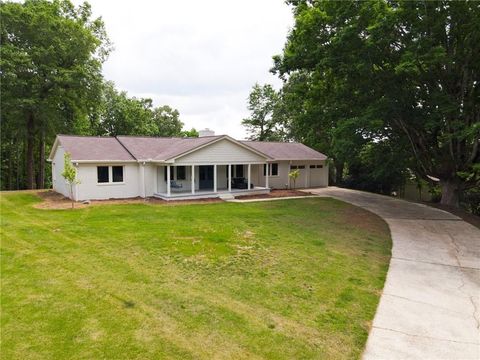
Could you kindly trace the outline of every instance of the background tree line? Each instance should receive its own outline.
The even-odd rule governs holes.
[[[126,92],[118,91],[113,83],[104,80],[101,72],[103,63],[112,50],[112,46],[106,34],[104,24],[100,18],[93,19],[90,6],[88,2],[76,7],[69,1],[26,0],[22,3],[0,2],[1,31],[0,35],[1,45],[1,151],[0,178],[2,190],[44,188],[50,184],[50,173],[46,159],[56,134],[109,135],[198,136],[196,130],[184,131],[179,112],[167,106],[154,107],[150,99],[132,98]]]
[[[480,60],[480,2],[370,0],[364,1],[289,0],[296,22],[287,38],[283,53],[274,57],[273,72],[284,81],[280,91],[270,90],[270,86],[255,85],[249,99],[252,116],[243,122],[250,129],[252,138],[267,140],[280,138],[301,141],[327,154],[333,159],[334,179],[337,184],[389,194],[400,187],[407,177],[411,177],[441,188],[441,203],[456,206],[468,198],[471,204],[476,201],[471,210],[480,211]],[[258,94],[265,98],[257,102]]]

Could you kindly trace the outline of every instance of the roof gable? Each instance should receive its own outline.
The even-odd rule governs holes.
[[[247,145],[240,141],[238,141],[226,135],[216,137],[216,139],[202,145],[196,147],[188,151],[183,152],[171,157],[173,159],[186,156],[187,154],[198,151],[205,147],[210,146],[216,143],[224,140],[229,143],[233,144],[233,145],[238,147],[245,151],[256,154],[258,156],[264,159],[269,159],[268,155],[265,154],[260,151],[253,148]]]
[[[209,162],[226,163],[230,162],[234,163],[239,162],[264,162],[271,159],[266,155],[252,148],[227,136],[221,138],[189,151],[174,158],[175,163],[196,163]]]

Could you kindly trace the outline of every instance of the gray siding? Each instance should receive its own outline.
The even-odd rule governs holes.
[[[175,160],[175,164],[233,164],[237,163],[238,164],[250,162],[263,162],[267,160],[265,158],[247,149],[228,140],[224,139],[179,158]]]

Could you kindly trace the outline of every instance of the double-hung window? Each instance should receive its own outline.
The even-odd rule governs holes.
[[[124,183],[124,166],[97,166],[97,183],[101,184],[110,183]]]
[[[97,182],[100,183],[108,183],[109,181],[109,167],[107,166],[98,166],[97,169]]]
[[[112,166],[112,182],[123,182],[123,176],[124,178],[123,170],[123,166]]]
[[[269,165],[269,176],[278,176],[278,163],[272,163],[270,164]],[[263,169],[263,173],[265,177],[266,175],[266,165],[264,165]]]

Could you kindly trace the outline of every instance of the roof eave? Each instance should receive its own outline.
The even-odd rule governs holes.
[[[131,160],[110,160],[106,159],[88,160],[84,160],[72,159],[71,161],[75,163],[118,163],[137,163],[137,160],[129,159]]]
[[[47,161],[52,162],[57,148],[60,141],[59,140],[59,136],[57,135],[55,139],[54,143],[48,157]]]

